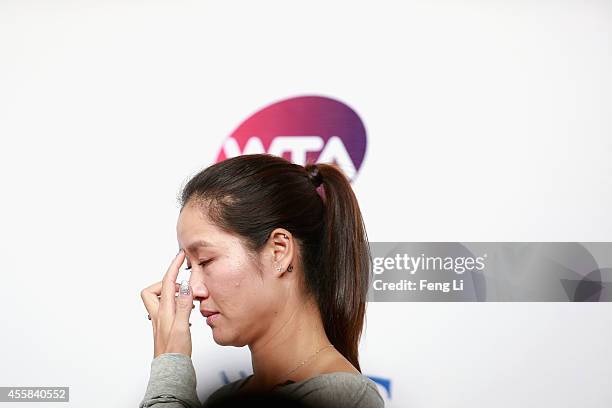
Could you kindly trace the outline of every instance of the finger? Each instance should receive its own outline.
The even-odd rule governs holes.
[[[192,347],[192,342],[190,328],[189,317],[192,310],[192,300],[193,302],[192,292],[188,281],[182,281],[181,288],[179,292],[179,295],[176,299],[176,315],[171,329],[171,333],[165,352],[172,352],[185,354],[191,357]]]
[[[154,316],[156,316],[159,308],[159,300],[158,296],[161,291],[162,282],[160,281],[146,288],[141,291],[141,297],[149,316],[153,319]]]
[[[177,295],[180,287],[180,284],[177,282],[175,282],[175,295]],[[158,298],[162,297],[161,296],[161,295],[162,294],[158,295]]]
[[[161,295],[163,281],[160,281],[144,289],[141,293],[146,292],[148,292],[152,294],[155,294],[158,299]],[[178,292],[180,285],[179,283],[175,282],[175,292]]]
[[[162,281],[160,281],[146,288],[141,291],[141,297],[148,314],[153,319],[158,314],[159,304],[159,300],[161,292],[162,286]],[[180,286],[177,282],[175,285],[175,291],[179,292],[178,291]]]
[[[182,248],[176,256],[175,256],[162,280],[162,285],[160,303],[160,313],[166,313],[173,318],[175,307],[176,279],[178,275],[180,266],[181,266],[185,258],[185,254]]]
[[[180,286],[179,295],[176,299],[176,311],[173,329],[177,329],[181,332],[188,331],[190,315],[194,307],[193,302],[193,296],[189,281],[183,280]]]

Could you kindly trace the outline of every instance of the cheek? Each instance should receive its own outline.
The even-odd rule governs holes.
[[[217,263],[214,269],[210,269],[208,289],[215,303],[227,313],[237,313],[242,314],[245,310],[247,311],[257,303],[258,293],[260,293],[264,287],[263,283],[256,271],[248,269],[248,265],[241,261],[230,261],[222,263]]]
[[[249,273],[243,261],[228,259],[223,265],[219,265],[222,270],[216,276],[223,286],[225,290],[232,290],[232,288],[238,289],[248,283]]]

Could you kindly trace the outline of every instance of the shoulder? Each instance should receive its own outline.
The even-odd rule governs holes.
[[[322,408],[384,408],[384,402],[374,382],[367,377],[359,373],[339,372],[333,372],[318,375],[301,381],[281,385],[274,388],[274,393],[278,393],[288,397],[292,401],[298,401],[303,407]],[[250,376],[222,386],[211,394],[205,402],[204,407],[211,406],[227,397],[235,397],[238,390],[241,386]]]
[[[205,407],[214,402],[222,399],[229,396],[234,395],[241,386],[250,376],[248,376],[243,378],[226,384],[220,387],[211,394],[205,401],[204,406]]]
[[[384,402],[374,382],[366,376],[359,373],[339,372],[333,372],[312,377],[308,379],[281,387],[279,390],[303,402],[308,405],[319,407],[358,408],[380,408],[384,407]]]

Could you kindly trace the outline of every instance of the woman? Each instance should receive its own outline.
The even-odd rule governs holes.
[[[218,345],[250,346],[253,375],[223,386],[207,399],[204,406],[208,407],[228,396],[270,393],[289,396],[307,406],[377,408],[384,405],[374,383],[361,373],[358,358],[358,346],[363,324],[371,261],[366,233],[359,207],[348,180],[336,166],[328,164],[296,165],[280,157],[264,154],[253,154],[228,159],[204,169],[187,183],[180,197],[181,207],[177,225],[177,237],[180,247],[163,280],[143,290],[141,295],[153,324],[155,349],[148,389],[140,407],[200,407],[196,391],[195,373],[191,361],[190,314],[196,299]],[[188,284],[179,286],[176,281],[179,268],[185,259],[191,274]]]

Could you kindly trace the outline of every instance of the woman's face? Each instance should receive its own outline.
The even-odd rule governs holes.
[[[222,230],[212,224],[205,213],[189,202],[180,213],[177,225],[177,237],[180,248],[185,249],[188,266],[191,272],[190,281],[195,301],[200,301],[200,313],[205,310],[218,312],[210,324],[215,342],[221,345],[243,346],[249,344],[262,335],[264,331],[283,308],[287,292],[278,279],[274,279],[274,274],[266,271],[272,271],[274,251],[264,251],[260,254],[250,255],[238,237]],[[202,322],[206,325],[206,319],[202,315]]]

